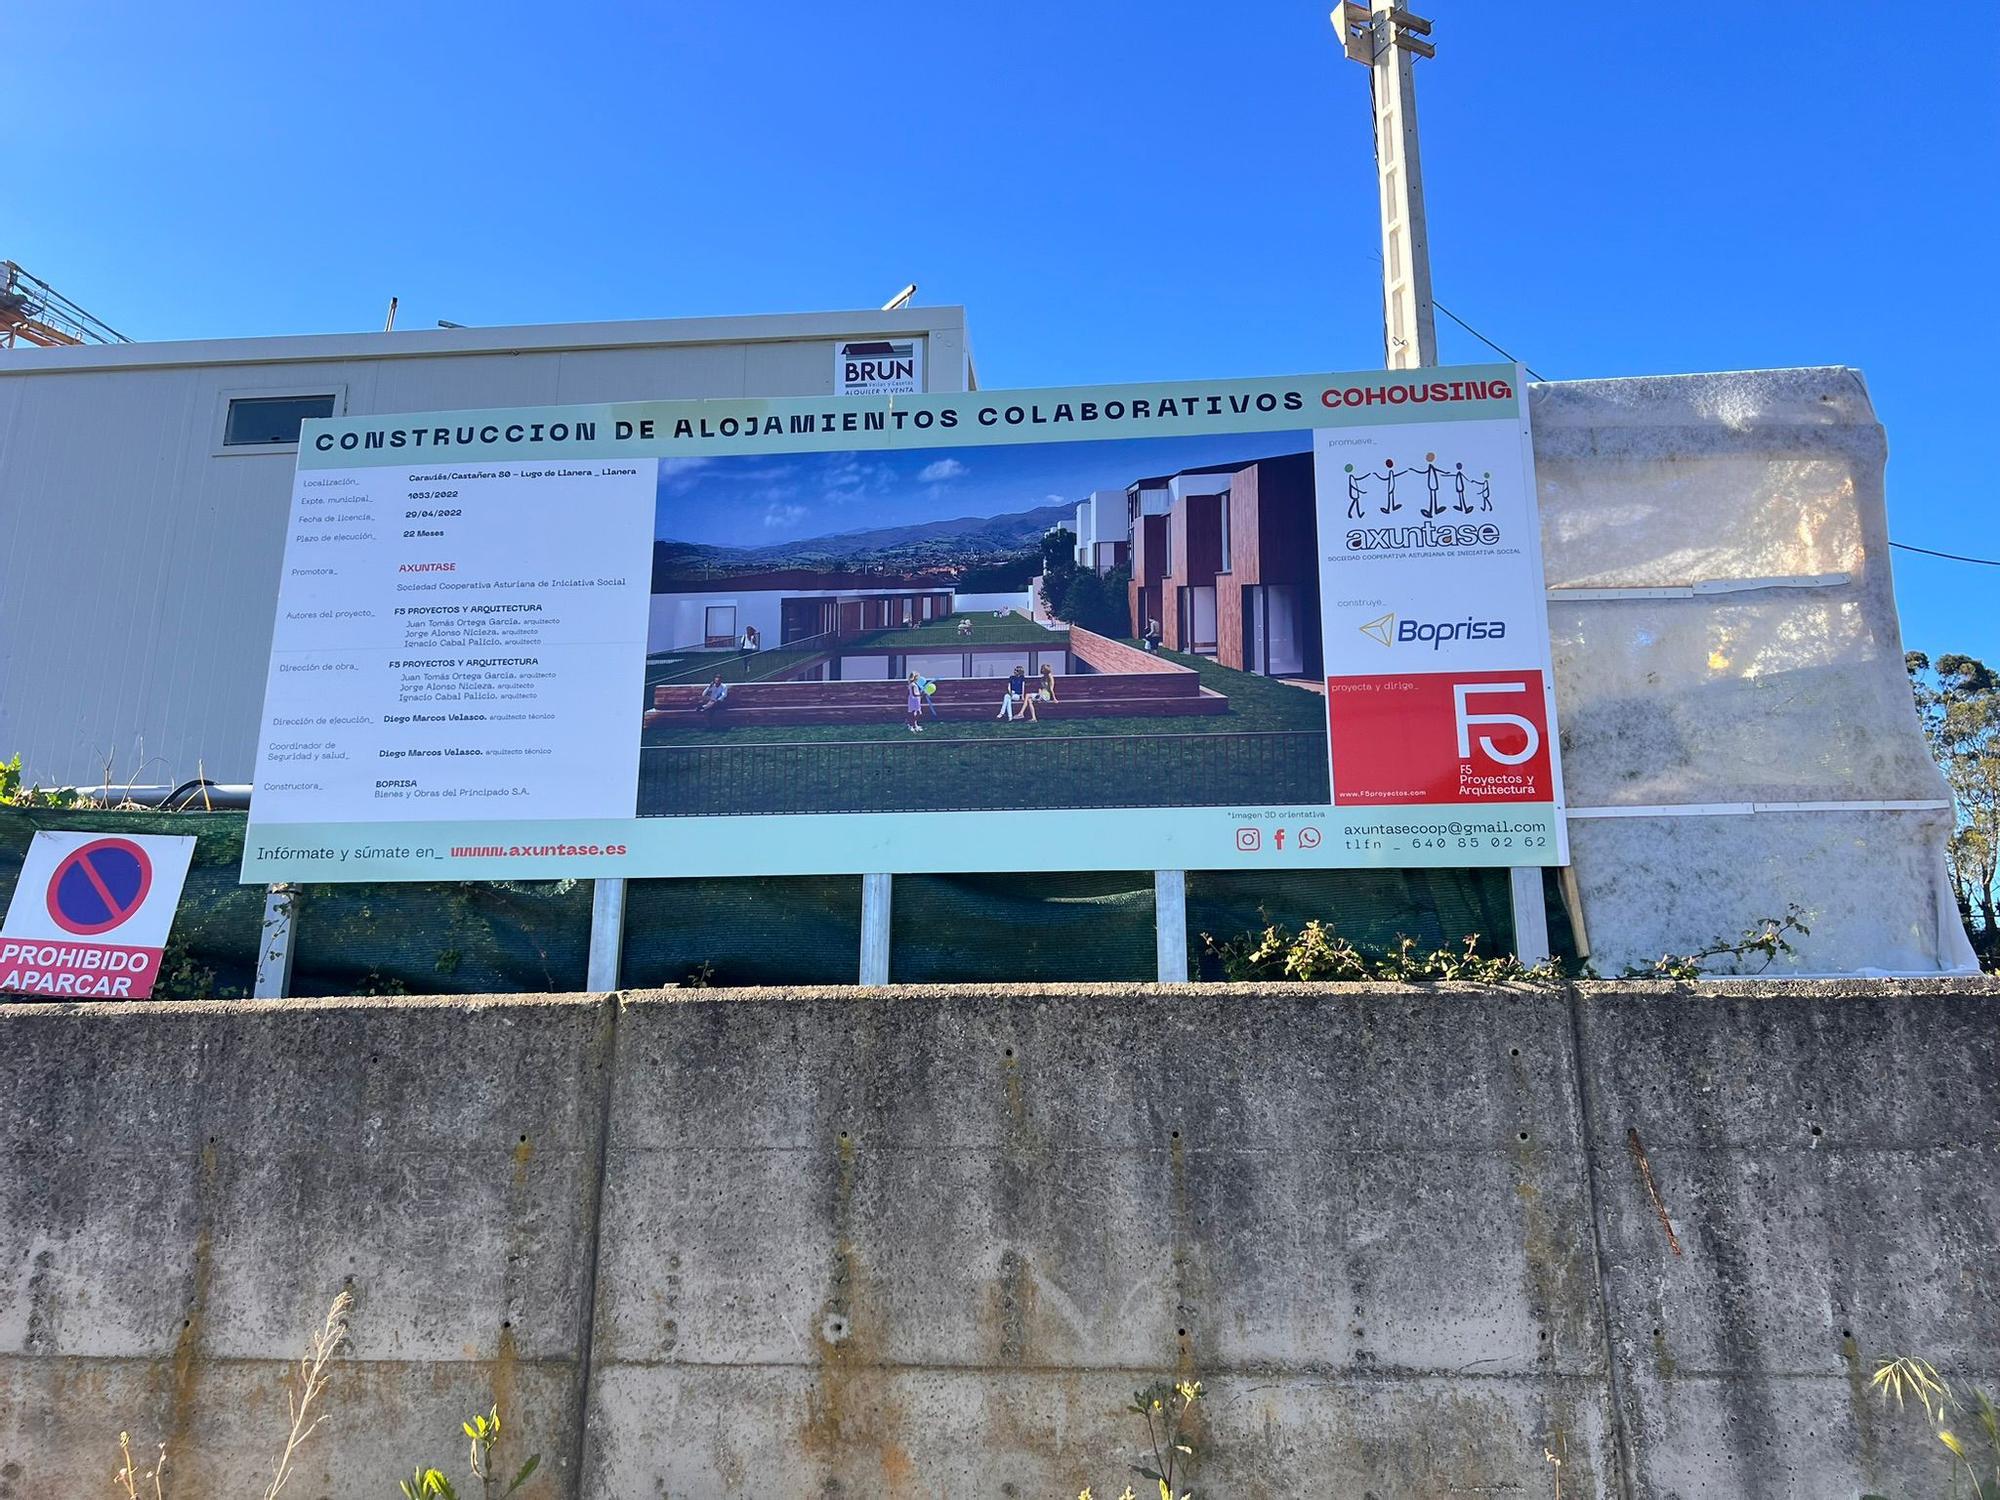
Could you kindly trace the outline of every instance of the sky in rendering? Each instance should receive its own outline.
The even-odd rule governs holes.
[[[1094,489],[1123,489],[1134,480],[1184,469],[1311,450],[1311,433],[1296,431],[1130,440],[1011,444],[966,448],[758,455],[661,461],[655,535],[676,541],[755,548],[861,529],[1000,515],[1059,504],[1071,507]]]
[[[0,91],[0,151],[9,167],[0,249],[133,337],[159,339],[380,328],[390,294],[401,296],[400,327],[872,307],[914,279],[922,301],[967,306],[981,383],[990,388],[1365,368],[1381,362],[1376,213],[1365,75],[1336,48],[1322,0],[1226,7],[1186,0],[1027,0],[1000,6],[765,4],[354,3],[333,8],[216,0],[194,9],[117,0],[11,0],[6,29],[27,51]],[[1835,363],[1862,369],[1889,433],[1891,532],[1912,545],[2000,558],[1971,477],[1987,468],[1995,383],[1979,361],[1994,343],[2000,232],[2000,5],[1929,12],[1784,0],[1746,8],[1435,0],[1437,58],[1418,69],[1436,292],[1441,304],[1550,379]],[[1909,645],[2000,657],[1999,570],[1898,553],[1894,563]],[[1441,317],[1444,361],[1488,359],[1487,346]]]

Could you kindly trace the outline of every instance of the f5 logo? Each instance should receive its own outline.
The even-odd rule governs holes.
[[[1536,723],[1519,715],[1503,713],[1472,713],[1468,711],[1468,699],[1475,695],[1519,694],[1530,691],[1527,681],[1454,684],[1453,688],[1458,757],[1463,761],[1471,758],[1471,726],[1475,724],[1504,724],[1516,727],[1525,737],[1525,744],[1517,751],[1501,750],[1492,738],[1482,735],[1478,738],[1479,747],[1487,756],[1503,765],[1514,766],[1531,760],[1541,748],[1542,738]]]
[[[1353,676],[1327,678],[1334,802],[1338,806],[1551,802],[1555,788],[1543,675],[1539,670]]]

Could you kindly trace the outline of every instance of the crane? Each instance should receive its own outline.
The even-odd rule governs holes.
[[[9,259],[0,261],[0,349],[14,348],[20,344],[47,347],[133,342]]]

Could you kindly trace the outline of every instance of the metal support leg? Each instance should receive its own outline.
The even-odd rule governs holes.
[[[1157,976],[1160,983],[1179,983],[1188,981],[1185,871],[1155,871],[1156,942]]]
[[[890,977],[890,954],[892,877],[888,874],[870,874],[862,876],[862,897],[859,981],[862,985],[887,985]]]
[[[296,887],[287,882],[268,885],[253,990],[255,998],[282,998],[288,995],[292,977],[294,953],[294,915]]]
[[[620,988],[622,945],[625,919],[626,883],[625,878],[598,878],[593,883],[591,925],[586,984],[591,992],[609,992]]]
[[[1515,940],[1515,955],[1525,965],[1538,964],[1551,957],[1542,870],[1538,867],[1515,867],[1510,869],[1512,910]]]

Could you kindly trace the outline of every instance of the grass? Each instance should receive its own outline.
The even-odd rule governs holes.
[[[1325,699],[1298,686],[1225,667],[1209,660],[1162,650],[1160,657],[1197,670],[1203,685],[1228,697],[1231,711],[1213,715],[1123,717],[1004,722],[995,717],[971,721],[925,721],[925,735],[941,740],[970,740],[1120,736],[1140,734],[1241,734],[1264,731],[1324,731]],[[657,727],[645,731],[642,745],[821,743],[855,743],[907,737],[899,684],[884,682],[883,722],[874,724],[709,727],[697,726]],[[992,700],[996,717],[1003,681],[992,679]]]
[[[1031,809],[1243,805],[1324,805],[1328,799],[1324,737],[1308,733],[1253,734],[1175,733],[1169,720],[1140,721],[1151,731],[1127,737],[1071,735],[1038,739],[1031,734],[954,739],[935,732],[843,744],[807,741],[672,746],[641,756],[636,810],[640,816]]]
[[[1323,698],[1301,687],[1165,651],[1164,658],[1197,671],[1203,684],[1230,698],[1228,714],[1014,721],[926,721],[921,737],[907,732],[897,685],[886,681],[879,724],[656,727],[644,732],[643,746],[684,753],[642,755],[638,807],[641,815],[1196,805],[1320,804],[1328,800]],[[996,713],[1003,683],[990,681]],[[693,747],[738,753],[692,754]]]

